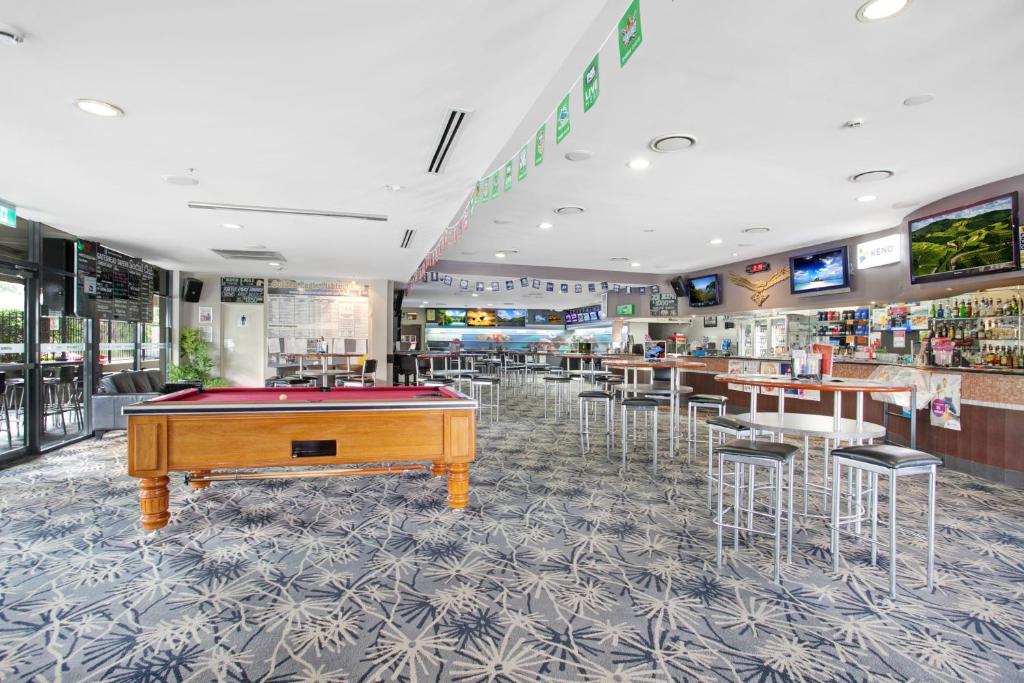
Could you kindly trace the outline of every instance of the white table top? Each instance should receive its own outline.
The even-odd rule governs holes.
[[[834,417],[826,415],[817,415],[797,413],[786,413],[780,418],[777,412],[758,412],[756,420],[751,420],[749,412],[733,416],[740,423],[750,427],[772,432],[781,432],[794,435],[828,438],[852,439],[865,438],[881,438],[885,436],[885,428],[875,423],[863,422],[859,430],[856,420],[847,418],[840,419],[839,431],[836,431]]]

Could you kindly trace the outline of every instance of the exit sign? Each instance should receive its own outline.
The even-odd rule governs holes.
[[[756,263],[747,265],[745,269],[746,273],[751,274],[766,272],[770,270],[770,262],[760,262]]]
[[[16,228],[16,205],[0,200],[0,224],[7,227]]]

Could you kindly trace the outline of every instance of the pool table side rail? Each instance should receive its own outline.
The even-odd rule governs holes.
[[[197,390],[189,389],[163,396],[158,399],[144,401],[124,406],[121,411],[125,415],[211,414],[326,412],[373,410],[426,410],[477,409],[477,402],[465,394],[449,388],[450,392],[456,394],[457,398],[441,397],[431,398],[379,400],[343,400],[260,402],[215,402],[207,403],[191,401],[181,402],[173,401],[176,395],[187,395]]]

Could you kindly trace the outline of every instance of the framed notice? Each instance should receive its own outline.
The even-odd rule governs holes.
[[[220,303],[264,304],[265,300],[265,291],[264,286],[265,282],[263,278],[220,277]]]

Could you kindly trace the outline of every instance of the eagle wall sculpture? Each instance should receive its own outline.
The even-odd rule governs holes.
[[[741,275],[734,273],[729,273],[729,280],[735,284],[744,288],[751,290],[753,293],[750,298],[760,307],[769,297],[768,289],[784,281],[790,277],[790,269],[787,265],[780,270],[761,281],[755,281]]]

